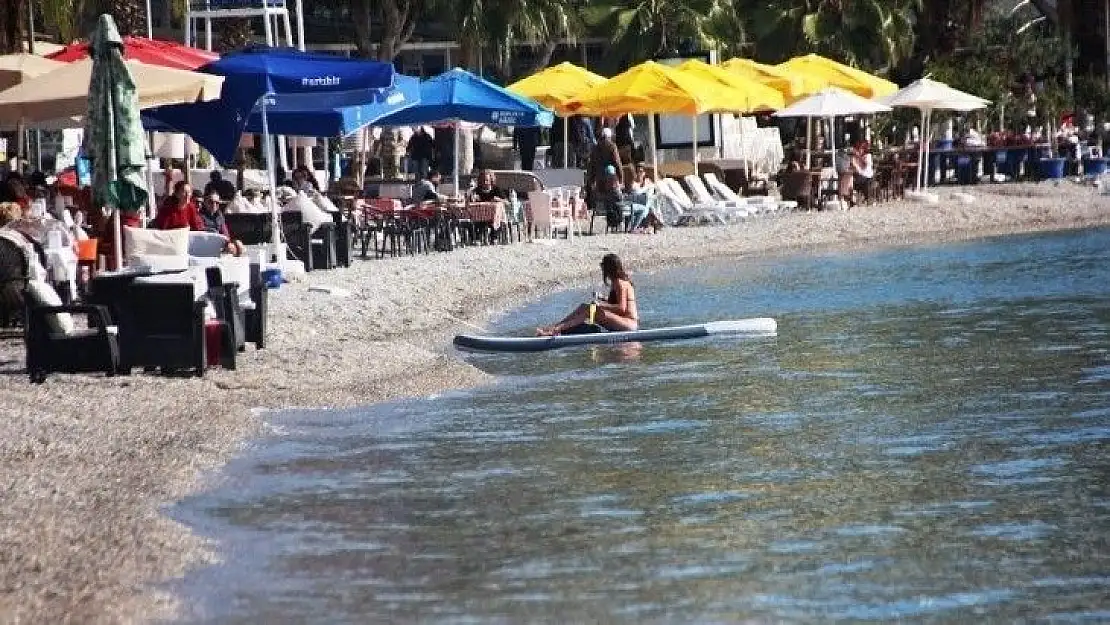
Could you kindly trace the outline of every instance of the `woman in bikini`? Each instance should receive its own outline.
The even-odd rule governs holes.
[[[601,261],[601,268],[604,282],[610,286],[610,292],[607,300],[580,305],[568,316],[556,324],[537,328],[537,335],[544,336],[558,335],[570,329],[589,322],[602,326],[611,331],[629,331],[638,329],[638,312],[635,295],[635,289],[627,274],[619,257],[615,254],[606,254]]]

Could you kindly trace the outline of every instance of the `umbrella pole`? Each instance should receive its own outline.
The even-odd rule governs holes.
[[[694,114],[692,118],[693,140],[693,154],[692,158],[693,166],[693,172],[695,177],[699,176],[698,167],[699,163],[698,144],[698,115]]]
[[[118,271],[123,268],[122,243],[122,227],[119,207],[113,207],[112,225],[113,229],[113,253],[115,261],[114,269]]]
[[[569,128],[570,116],[564,117],[563,130],[563,168],[570,169],[569,158]]]
[[[456,195],[461,195],[459,185],[459,144],[460,124],[457,122],[453,124],[453,143],[454,147],[453,154],[453,181]]]
[[[653,181],[660,181],[655,134],[655,115],[648,113],[648,134],[649,148],[651,152],[653,171]]]
[[[928,161],[930,157],[931,131],[930,133],[931,121],[931,116],[932,110],[928,108],[925,118],[926,119],[922,135],[922,147],[925,157],[922,189],[927,191],[930,183],[930,173],[928,165]]]
[[[812,118],[807,116],[806,119],[806,168],[808,171],[811,167],[812,145],[813,147],[812,134]]]
[[[916,185],[917,191],[921,191],[923,181],[925,176],[924,149],[924,133],[926,117],[926,108],[921,108],[921,122],[922,132],[919,138],[919,154],[916,181]]]
[[[264,152],[266,160],[267,176],[267,182],[270,188],[269,203],[273,221],[271,245],[271,252],[275,261],[280,265],[284,259],[281,247],[280,236],[281,232],[279,215],[276,200],[276,178],[272,140],[268,124],[268,117],[266,99],[266,94],[262,97],[261,106],[261,114],[263,137],[265,147]]]

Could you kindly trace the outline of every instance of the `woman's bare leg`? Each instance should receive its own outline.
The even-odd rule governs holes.
[[[611,331],[629,331],[638,329],[638,322],[632,319],[607,311],[599,309],[597,323]]]
[[[561,321],[553,325],[547,326],[543,326],[537,329],[537,335],[544,336],[552,336],[560,334],[567,329],[581,324],[585,322],[588,316],[588,305],[582,303],[572,312]],[[599,314],[602,309],[598,309]]]

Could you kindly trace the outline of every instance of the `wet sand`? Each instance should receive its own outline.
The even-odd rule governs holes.
[[[45,385],[30,385],[23,370],[23,342],[17,337],[0,340],[0,588],[0,622],[141,622],[172,617],[182,609],[166,585],[189,569],[218,559],[218,547],[169,519],[161,508],[199,487],[260,428],[256,408],[322,407],[364,404],[483,383],[488,378],[453,355],[449,337],[522,302],[564,288],[595,282],[599,257],[610,251],[620,254],[631,271],[714,258],[799,253],[831,249],[865,249],[1019,233],[1110,225],[1110,199],[1091,188],[1068,183],[986,185],[969,189],[978,198],[974,204],[957,203],[946,188],[940,205],[895,202],[833,212],[783,214],[726,226],[670,228],[656,235],[604,235],[564,241],[460,249],[452,253],[356,262],[350,269],[316,272],[271,294],[269,347],[241,354],[238,371],[213,370],[202,379],[173,379],[142,374],[113,378],[88,375],[52,375]],[[351,291],[349,299],[308,289],[312,286],[336,286]]]

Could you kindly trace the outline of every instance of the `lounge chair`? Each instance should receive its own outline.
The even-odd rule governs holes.
[[[688,225],[692,223],[712,222],[727,223],[716,204],[708,204],[696,203],[689,198],[676,180],[669,178],[664,178],[656,182],[656,189],[663,199],[678,216],[671,222],[675,225]]]
[[[749,216],[754,212],[749,209],[748,201],[741,199],[735,201],[721,200],[712,195],[698,176],[691,174],[684,177],[685,183],[694,195],[691,199],[700,204],[716,206],[718,211],[730,218],[744,218]]]

